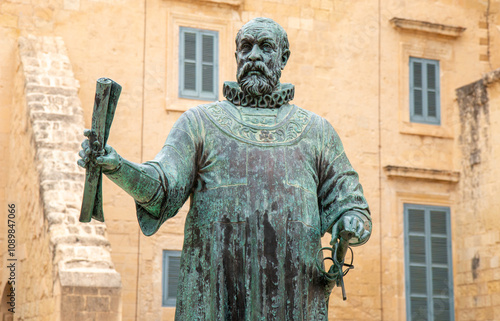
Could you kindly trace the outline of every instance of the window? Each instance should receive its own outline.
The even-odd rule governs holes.
[[[440,125],[440,96],[439,61],[433,60],[410,57],[410,121],[413,122]]]
[[[179,58],[179,96],[183,98],[199,99],[204,100],[217,100],[218,96],[218,33],[214,31],[203,30],[183,27],[180,27]]]
[[[163,292],[162,297],[162,306],[169,307],[175,307],[176,301],[177,289],[179,281],[181,251],[163,251],[163,264],[162,287]]]
[[[454,320],[453,291],[453,285],[451,252],[450,212],[448,207],[425,206],[405,204],[404,214],[405,234],[405,254],[406,298],[407,320],[450,321]]]

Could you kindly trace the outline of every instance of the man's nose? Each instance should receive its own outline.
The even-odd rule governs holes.
[[[252,49],[248,58],[251,61],[258,61],[262,60],[262,52],[258,44],[255,44]]]

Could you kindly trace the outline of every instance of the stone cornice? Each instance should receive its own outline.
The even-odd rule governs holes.
[[[454,184],[459,182],[460,173],[456,171],[440,170],[434,169],[418,168],[388,165],[383,168],[385,172],[389,178],[418,179],[432,181],[439,181],[446,182]]]
[[[462,27],[440,24],[423,21],[408,19],[394,17],[390,21],[393,26],[397,29],[429,33],[436,35],[441,36],[456,38],[460,36],[467,28]]]
[[[197,1],[204,2],[219,4],[222,4],[232,6],[240,6],[243,4],[244,0],[199,0]]]
[[[500,81],[500,68],[495,70],[494,70],[484,74],[482,78],[485,84],[486,85],[487,85]]]

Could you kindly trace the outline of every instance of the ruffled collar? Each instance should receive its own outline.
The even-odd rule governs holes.
[[[270,94],[259,96],[251,96],[245,95],[237,83],[226,81],[223,86],[223,94],[226,99],[235,105],[244,107],[273,108],[277,108],[291,101],[294,97],[294,85],[290,84],[282,84],[278,90]]]

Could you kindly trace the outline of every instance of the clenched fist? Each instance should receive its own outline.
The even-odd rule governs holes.
[[[79,153],[80,158],[77,162],[80,167],[87,168],[90,162],[94,164],[101,167],[104,173],[108,172],[112,172],[119,168],[121,164],[122,160],[120,156],[111,146],[107,145],[103,149],[97,141],[92,147],[87,137],[81,144],[82,149]],[[84,136],[89,137],[91,131],[87,129],[84,132]]]

